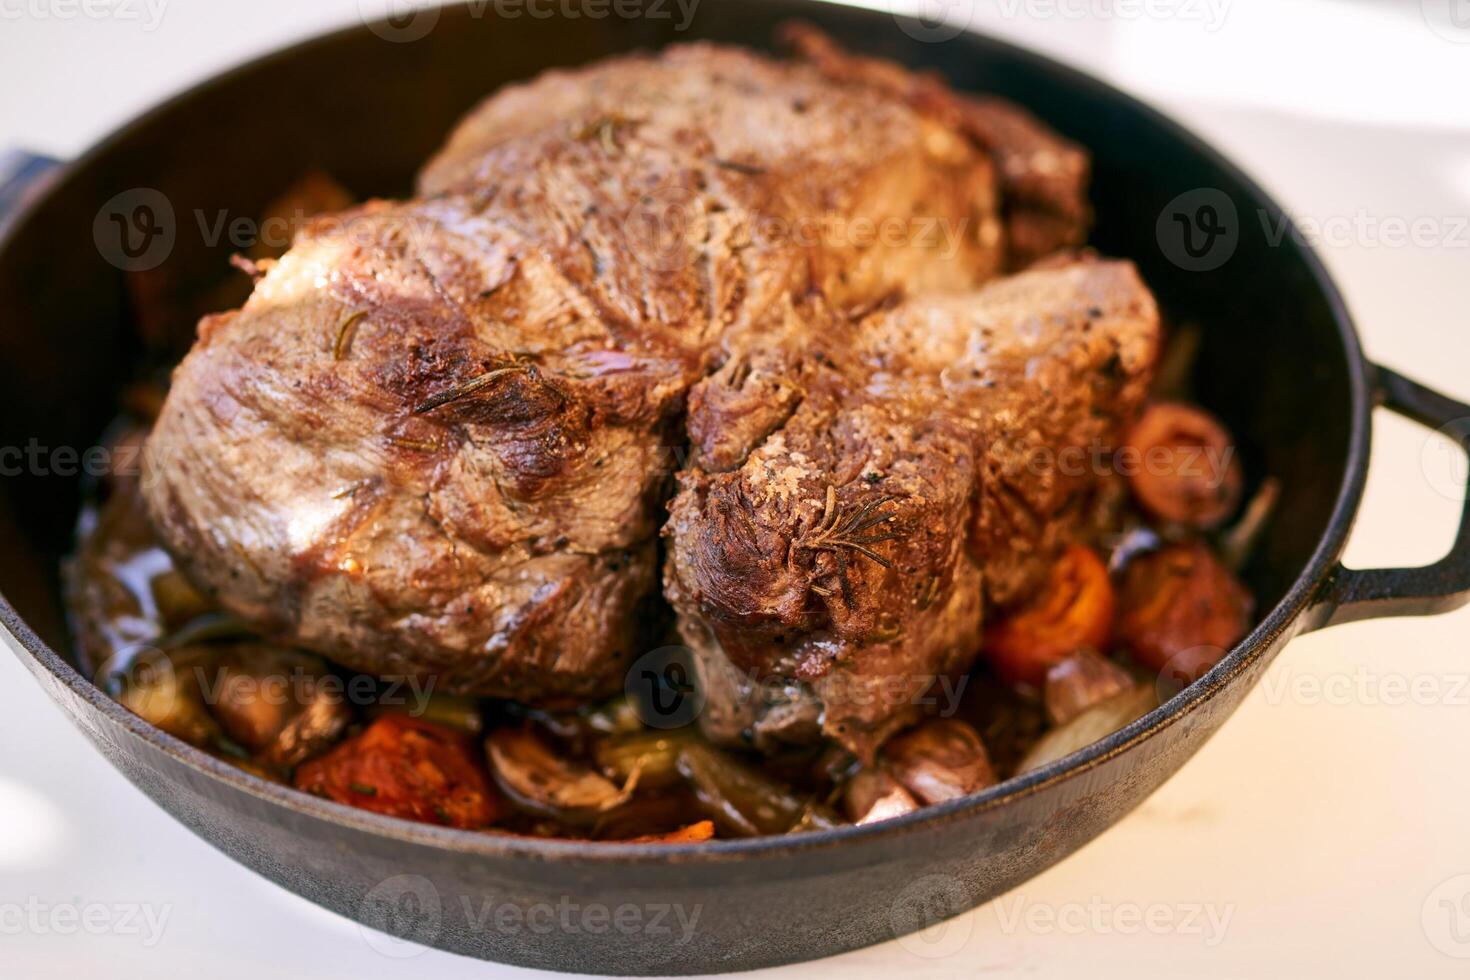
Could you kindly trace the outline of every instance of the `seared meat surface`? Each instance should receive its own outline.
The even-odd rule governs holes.
[[[1047,128],[1027,112],[1001,98],[955,94],[937,74],[913,72],[881,59],[851,55],[810,24],[791,24],[783,32],[785,41],[797,54],[837,81],[902,99],[923,113],[959,130],[991,154],[997,168],[1003,206],[1007,267],[1018,270],[1060,249],[1081,245],[1085,241],[1092,214],[1086,193],[1091,163],[1084,149]]]
[[[919,717],[921,697],[937,678],[967,671],[980,643],[982,590],[994,603],[1012,602],[1036,583],[1062,546],[1100,528],[1111,495],[1105,454],[1121,440],[1147,394],[1160,328],[1155,303],[1130,263],[1081,259],[1058,263],[995,282],[973,293],[919,296],[833,331],[808,336],[748,370],[734,362],[699,384],[691,396],[690,431],[727,432],[731,443],[699,442],[672,509],[666,592],[680,613],[684,640],[694,648],[712,707],[704,722],[710,736],[731,741],[751,730],[758,744],[807,740],[820,727],[866,760],[888,735]],[[766,377],[783,377],[794,394],[786,400],[747,397],[746,386],[764,389]],[[743,408],[761,416],[760,424],[742,426],[734,416]],[[770,717],[762,690],[782,691]]]
[[[777,63],[739,50],[695,45],[549,75],[499,93],[473,113],[423,173],[419,199],[377,203],[313,224],[263,277],[243,309],[205,319],[149,441],[146,503],[157,532],[188,575],[218,602],[276,637],[370,673],[431,677],[439,689],[549,702],[595,697],[617,689],[638,641],[639,605],[656,591],[656,541],[669,479],[686,439],[679,424],[690,386],[728,362],[842,325],[903,293],[968,290],[1000,270],[1004,250],[993,160],[962,125],[880,90],[839,84],[817,67]],[[903,486],[933,498],[922,514],[933,530],[904,540],[923,567],[960,564],[941,527],[962,526],[967,480],[935,462],[966,453],[959,431],[936,426],[917,460],[902,446],[883,465],[911,470]],[[747,417],[744,434],[707,434],[732,464],[780,423],[790,397],[771,419]],[[884,399],[838,412],[835,386],[828,414],[852,415],[848,438],[860,445],[889,424]],[[868,588],[869,569],[854,562],[843,590]],[[833,507],[861,504],[845,490]]]

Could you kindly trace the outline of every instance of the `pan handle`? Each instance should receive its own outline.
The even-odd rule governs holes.
[[[1452,611],[1470,602],[1470,495],[1467,495],[1453,547],[1443,559],[1424,567],[1359,570],[1348,569],[1339,562],[1321,594],[1323,627],[1379,617],[1429,615]],[[1456,439],[1461,450],[1470,458],[1470,407],[1436,392],[1383,367],[1371,367],[1376,403],[1429,428],[1436,429]]]
[[[21,150],[0,151],[0,226],[4,226],[19,209],[27,192],[48,174],[60,166],[60,162],[50,157]]]

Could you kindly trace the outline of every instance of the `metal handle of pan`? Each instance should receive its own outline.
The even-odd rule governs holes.
[[[1326,626],[1379,617],[1430,615],[1451,611],[1470,602],[1470,492],[1467,493],[1454,543],[1449,553],[1439,561],[1418,568],[1349,569],[1339,563],[1321,593],[1321,600],[1327,611],[1322,623]],[[1470,407],[1385,368],[1373,367],[1375,403],[1424,426],[1454,437],[1460,450],[1470,457]]]

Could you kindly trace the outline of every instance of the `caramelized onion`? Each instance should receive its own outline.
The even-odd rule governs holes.
[[[939,803],[978,791],[994,784],[996,777],[980,737],[970,725],[952,719],[944,719],[926,723],[892,739],[884,748],[883,759],[890,772],[917,799],[926,804]]]
[[[1134,686],[1133,678],[1120,666],[1092,651],[1082,651],[1052,666],[1047,672],[1044,690],[1044,702],[1047,715],[1053,725],[1062,725],[1092,706]]]
[[[623,789],[588,767],[559,755],[531,730],[523,727],[503,727],[492,732],[485,742],[495,782],[513,801],[528,810],[576,824],[585,823],[630,799],[633,779]]]
[[[886,772],[876,769],[862,769],[853,775],[843,788],[843,807],[848,817],[860,826],[909,813],[919,809],[920,805],[913,795]]]
[[[1018,774],[1038,768],[1065,757],[1124,727],[1157,706],[1156,690],[1150,685],[1139,685],[1098,703],[1064,724],[1045,733],[1025,755],[1017,767]]]

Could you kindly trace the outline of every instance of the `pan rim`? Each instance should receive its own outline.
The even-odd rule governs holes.
[[[1130,725],[1061,759],[977,793],[874,824],[780,836],[661,845],[540,839],[420,824],[335,803],[250,774],[155,728],[108,696],[38,636],[0,593],[0,620],[19,656],[21,649],[60,684],[108,720],[194,772],[271,805],[345,829],[393,841],[482,858],[588,865],[633,866],[726,862],[778,858],[879,843],[998,810],[1081,777],[1186,718],[1228,687],[1258,659],[1292,636],[1340,556],[1363,494],[1371,436],[1369,368],[1346,303],[1318,254],[1271,195],[1212,144],[1157,108],[1078,68],[986,33],[966,30],[956,40],[982,43],[1044,68],[1078,87],[1126,104],[1165,136],[1188,147],[1230,177],[1273,221],[1285,220],[1287,235],[1331,313],[1349,374],[1350,420],[1343,476],[1324,534],[1286,594],[1239,644],[1202,678]],[[31,213],[67,188],[74,177],[105,156],[134,131],[217,86],[370,29],[363,23],[329,30],[240,63],[187,87],[125,122],[60,169],[44,188],[0,226],[0,261]],[[830,7],[869,17],[879,13],[833,0],[802,0],[813,7]]]

